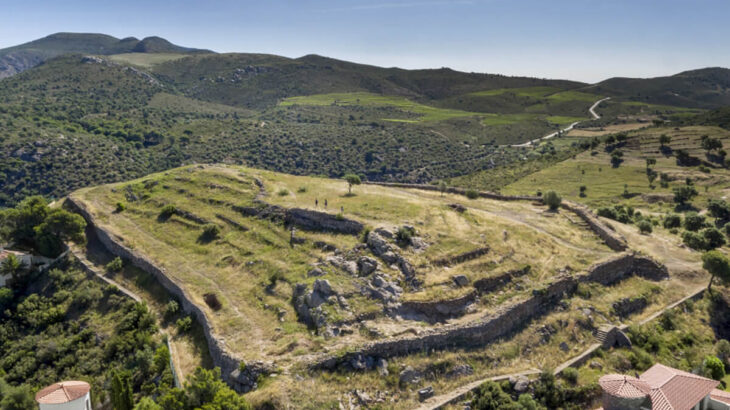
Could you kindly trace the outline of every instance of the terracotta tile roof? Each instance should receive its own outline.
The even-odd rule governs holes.
[[[90,390],[90,386],[88,383],[81,381],[66,381],[53,384],[39,391],[35,397],[36,402],[40,404],[60,404],[69,402],[77,399],[87,394]]]
[[[603,390],[605,392],[614,396],[625,398],[639,398],[648,396],[650,392],[651,388],[646,382],[630,376],[614,374],[610,374],[604,376],[599,379],[599,384]]]
[[[725,403],[730,404],[730,392],[723,391],[718,389],[714,389],[710,394],[712,399]]]
[[[660,364],[656,364],[640,376],[641,380],[646,382],[651,388],[652,410],[688,410],[693,407],[718,386],[720,382],[669,367]]]

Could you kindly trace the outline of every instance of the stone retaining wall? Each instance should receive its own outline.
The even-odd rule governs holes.
[[[627,249],[627,245],[625,239],[620,235],[612,230],[605,224],[588,208],[580,204],[564,200],[561,205],[561,207],[576,214],[587,223],[591,230],[595,232],[606,244],[611,249],[617,251],[623,251]],[[505,201],[514,201],[521,200],[542,202],[542,198],[537,196],[525,196],[505,195],[484,191],[479,191],[478,195],[483,198]],[[441,192],[438,186],[422,184],[395,183],[377,182],[366,182],[368,184],[390,187],[418,189]],[[457,194],[466,195],[467,190],[462,188],[448,187],[444,192]]]
[[[527,265],[521,269],[507,271],[501,274],[476,280],[473,284],[474,288],[480,293],[485,293],[493,291],[512,281],[512,279],[525,275],[531,270],[531,266]]]
[[[468,293],[458,298],[438,301],[406,301],[401,304],[397,311],[398,315],[404,316],[421,315],[425,316],[426,321],[433,322],[443,321],[449,318],[462,315],[465,311],[467,306],[475,302],[477,298],[477,291],[473,290]]]
[[[435,266],[449,266],[455,264],[462,263],[479,257],[484,255],[489,252],[490,248],[488,247],[483,247],[474,250],[462,253],[458,255],[453,256],[439,259],[432,262]]]
[[[203,329],[214,365],[221,368],[222,379],[238,392],[246,392],[256,388],[256,381],[259,375],[267,373],[271,366],[262,362],[256,362],[246,363],[245,370],[240,372],[240,365],[243,361],[233,355],[227,350],[224,340],[217,336],[206,313],[200,307],[196,305],[182,287],[165,274],[165,270],[157,266],[144,255],[125,246],[121,238],[116,237],[99,226],[94,217],[87,209],[84,203],[70,195],[66,203],[70,208],[81,215],[94,230],[100,242],[109,252],[126,260],[141,269],[154,276],[167,291],[179,300],[184,311],[194,316],[201,325]]]
[[[588,208],[580,204],[569,201],[562,201],[561,207],[574,213],[586,222],[592,231],[594,231],[606,244],[610,248],[615,251],[625,251],[628,247],[626,241],[621,235],[611,229],[604,223]]]
[[[631,252],[625,252],[591,266],[585,273],[574,276],[564,276],[560,277],[543,289],[533,291],[533,295],[527,299],[505,306],[496,313],[479,321],[463,325],[446,326],[415,336],[407,336],[372,342],[366,344],[356,351],[342,356],[327,356],[314,361],[311,365],[314,368],[333,368],[342,362],[348,361],[357,355],[380,357],[388,357],[404,355],[421,351],[436,350],[459,346],[478,346],[486,344],[515,331],[528,322],[549,312],[565,296],[573,293],[580,282],[595,282],[608,285],[633,274],[654,278],[661,278],[667,268],[648,258]]]

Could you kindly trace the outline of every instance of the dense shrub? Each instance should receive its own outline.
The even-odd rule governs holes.
[[[545,193],[542,199],[545,204],[548,205],[549,209],[553,210],[557,210],[560,206],[562,202],[562,198],[556,192],[551,190]]]
[[[653,229],[652,224],[650,221],[646,220],[641,220],[637,225],[641,233],[646,234],[651,233]]]
[[[694,186],[688,185],[684,185],[686,186],[677,187],[673,189],[674,196],[673,198],[676,203],[683,205],[692,200],[698,193]]]
[[[725,237],[722,232],[717,229],[713,227],[704,229],[701,233],[705,240],[707,250],[715,249],[724,245],[725,245],[726,241]]]
[[[566,380],[575,385],[578,381],[579,374],[578,370],[572,367],[567,367],[562,373],[563,376]]]
[[[681,215],[671,213],[666,215],[663,221],[663,226],[668,229],[674,228],[678,228],[682,225]]]
[[[183,333],[187,332],[191,329],[192,325],[192,319],[188,316],[179,319],[175,322],[179,332]]]
[[[685,231],[682,236],[683,242],[686,245],[690,248],[698,251],[707,249],[707,243],[704,237],[701,233],[689,231]]]
[[[707,225],[706,219],[704,215],[701,215],[696,212],[689,212],[685,215],[684,222],[684,228],[689,231],[697,231],[703,228]]]
[[[107,263],[105,267],[108,272],[118,272],[122,270],[123,266],[123,262],[121,258],[117,256],[113,260],[108,263]]]
[[[707,377],[720,381],[725,378],[725,366],[723,362],[718,358],[713,356],[707,356],[704,360],[702,366],[703,370],[703,374]]]
[[[171,204],[167,204],[169,205],[166,205],[162,208],[160,213],[160,217],[164,218],[168,218],[175,214],[177,210],[176,206]]]
[[[204,226],[203,231],[200,238],[206,241],[210,241],[215,239],[219,237],[220,233],[220,228],[218,225],[214,224],[208,224]]]
[[[465,193],[466,197],[470,199],[477,199],[479,196],[479,192],[473,189],[467,189]]]

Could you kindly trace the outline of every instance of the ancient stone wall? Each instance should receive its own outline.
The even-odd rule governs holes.
[[[525,275],[531,270],[531,266],[527,265],[521,269],[511,270],[495,276],[478,279],[473,284],[474,288],[480,293],[484,293],[491,292],[503,286],[512,281],[512,279]]]
[[[462,315],[468,306],[476,301],[477,296],[477,292],[474,290],[460,297],[452,299],[435,301],[406,301],[401,304],[397,311],[397,315],[405,316],[422,315],[426,321],[443,321],[449,318]]]
[[[531,320],[547,313],[563,298],[573,293],[580,282],[595,282],[608,285],[635,273],[648,278],[660,278],[667,268],[646,257],[637,255],[632,252],[625,252],[593,265],[580,275],[559,277],[545,288],[534,290],[532,296],[524,300],[503,307],[496,313],[482,320],[464,325],[452,325],[425,332],[421,335],[398,337],[366,344],[356,351],[342,356],[326,356],[314,361],[311,367],[318,368],[332,368],[344,361],[348,361],[359,354],[366,356],[385,357],[404,355],[420,351],[442,349],[459,346],[478,346],[486,344],[517,330]]]
[[[70,208],[80,214],[94,230],[99,240],[109,252],[124,259],[139,268],[154,276],[167,291],[179,300],[184,311],[194,316],[201,325],[203,329],[214,365],[221,368],[222,379],[238,392],[246,392],[256,388],[256,381],[259,375],[268,372],[269,366],[262,362],[247,363],[243,372],[239,370],[242,360],[232,355],[227,349],[223,340],[216,335],[206,312],[196,305],[182,287],[165,274],[165,270],[157,266],[144,255],[125,246],[121,238],[116,237],[99,226],[82,201],[69,196],[66,202]]]
[[[484,255],[489,252],[490,248],[488,247],[483,247],[470,251],[466,252],[453,256],[439,259],[432,262],[435,266],[449,266],[455,264],[462,263],[479,257]]]
[[[624,238],[619,234],[612,230],[604,223],[588,208],[580,204],[569,201],[562,201],[561,207],[574,213],[586,222],[590,228],[592,230],[605,242],[608,247],[615,251],[625,251],[628,247]]]
[[[357,221],[334,215],[328,213],[296,208],[291,208],[286,211],[286,216],[285,221],[306,230],[328,231],[333,232],[356,235],[360,233],[364,228],[363,224]]]

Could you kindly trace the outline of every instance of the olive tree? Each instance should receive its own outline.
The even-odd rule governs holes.
[[[711,287],[716,276],[724,283],[730,283],[730,260],[722,253],[716,250],[711,251],[707,252],[702,256],[703,268],[711,274],[711,278],[708,285],[708,291],[711,291]]]
[[[344,176],[344,180],[348,183],[348,194],[350,195],[352,194],[351,190],[353,185],[360,185],[362,182],[361,178],[357,175],[353,174],[348,174]]]
[[[551,190],[545,193],[543,197],[543,202],[552,210],[557,210],[560,206],[562,202],[562,198],[556,192]]]

